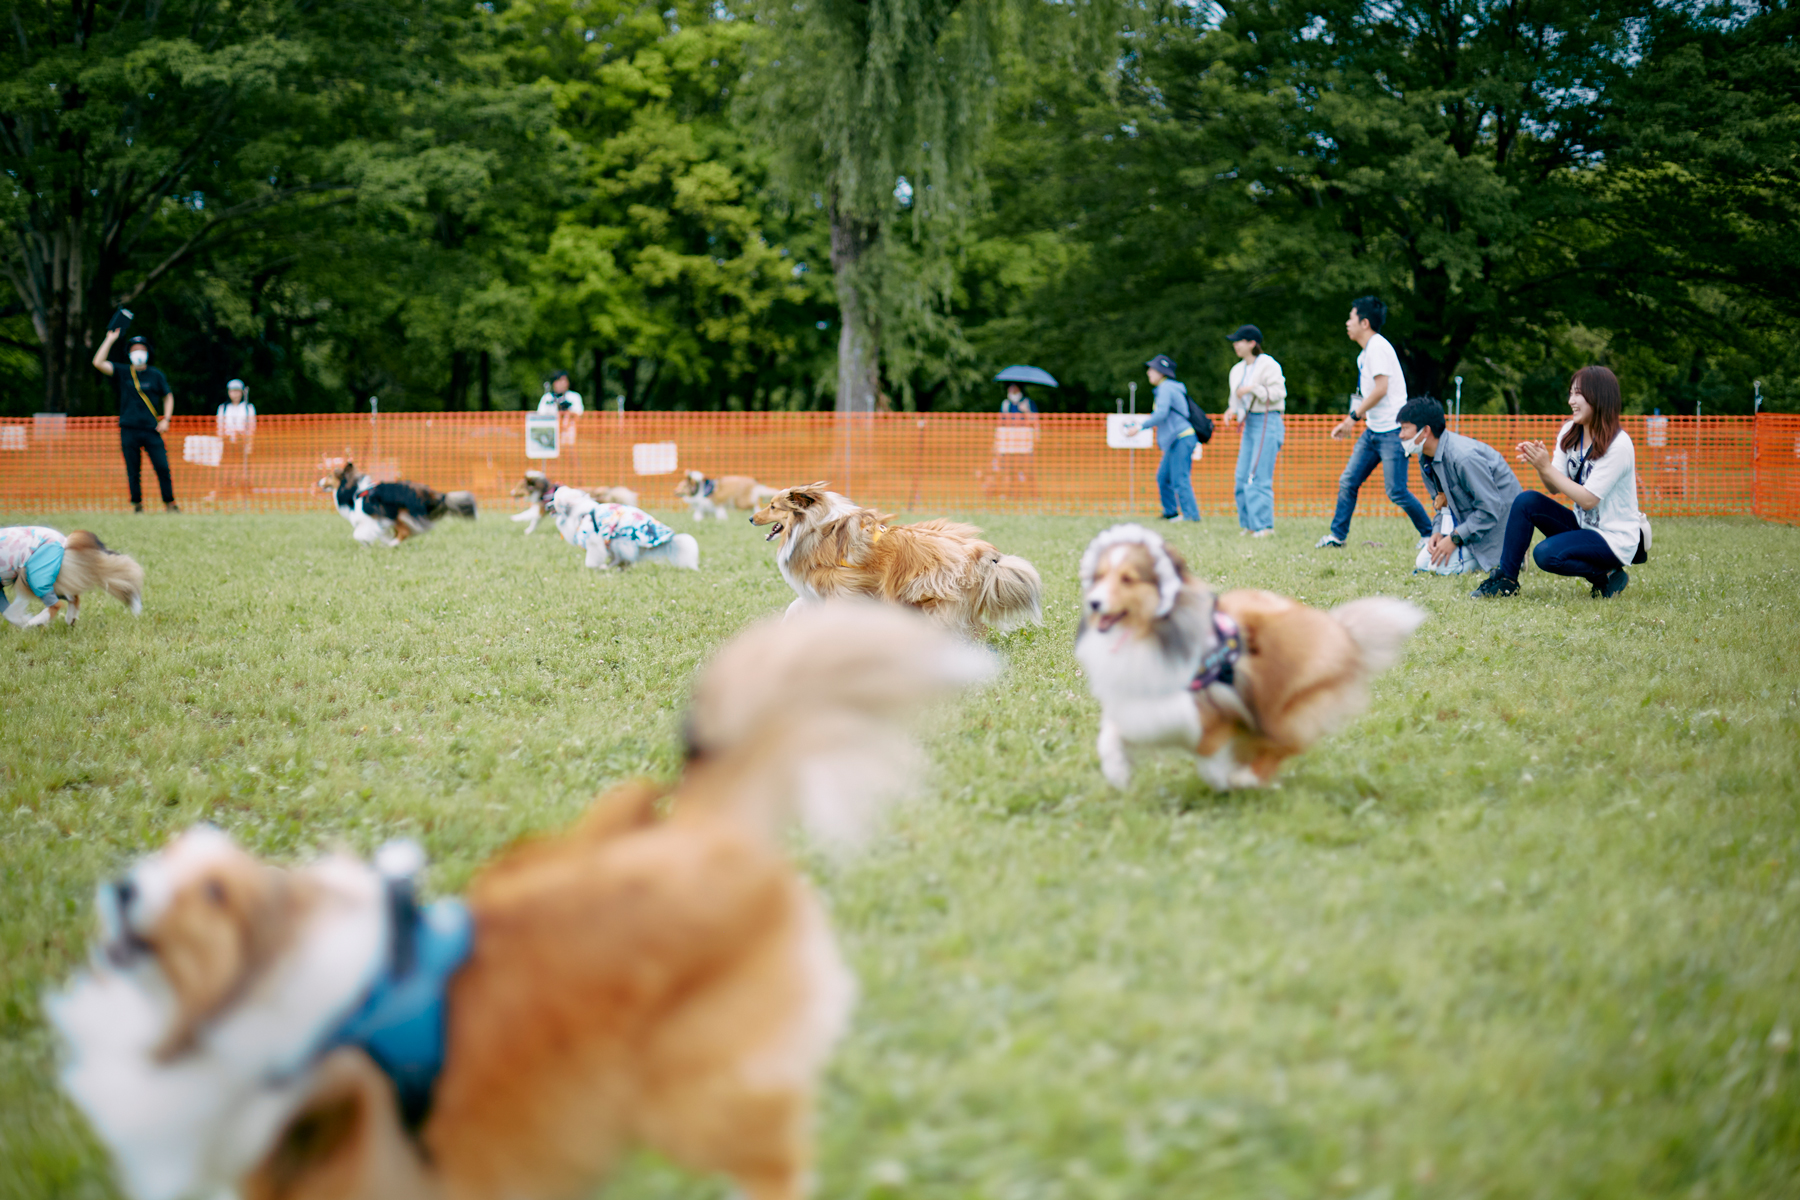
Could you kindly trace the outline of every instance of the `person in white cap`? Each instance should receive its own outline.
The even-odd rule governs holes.
[[[243,379],[232,379],[227,384],[228,402],[217,407],[217,433],[232,451],[231,457],[237,469],[231,482],[248,494],[251,490],[249,462],[256,428],[256,409],[247,401],[248,391]]]

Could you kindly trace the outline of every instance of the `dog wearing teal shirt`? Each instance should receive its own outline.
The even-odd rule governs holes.
[[[16,590],[2,613],[8,621],[22,628],[45,626],[60,609],[65,622],[72,625],[77,620],[82,594],[97,589],[104,590],[129,607],[135,616],[140,614],[144,571],[132,557],[109,549],[92,533],[81,529],[66,535],[45,526],[0,527],[0,599],[8,589]],[[36,596],[45,607],[37,615],[27,618],[28,596]]]

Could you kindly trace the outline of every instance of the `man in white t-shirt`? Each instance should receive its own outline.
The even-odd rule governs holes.
[[[1432,531],[1427,511],[1408,489],[1408,462],[1399,437],[1397,415],[1408,398],[1404,374],[1393,346],[1380,332],[1388,313],[1384,302],[1369,295],[1353,301],[1346,323],[1346,334],[1363,349],[1358,359],[1360,393],[1353,398],[1350,415],[1330,432],[1333,439],[1347,437],[1360,419],[1367,426],[1357,441],[1340,479],[1338,500],[1329,531],[1316,543],[1317,549],[1344,546],[1361,487],[1378,464],[1382,467],[1387,497],[1404,511],[1422,539]]]
[[[550,390],[542,396],[538,405],[538,412],[560,411],[579,414],[584,411],[582,398],[579,393],[571,390],[568,372],[559,370],[552,374],[550,381]]]

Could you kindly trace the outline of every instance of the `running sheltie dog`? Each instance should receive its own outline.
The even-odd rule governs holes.
[[[353,525],[353,538],[362,544],[398,545],[411,536],[428,532],[436,520],[450,514],[474,520],[478,511],[474,494],[468,491],[443,492],[407,482],[378,483],[357,471],[347,455],[341,469],[320,479],[319,488],[333,492],[339,513]]]
[[[21,526],[0,529],[0,615],[21,628],[45,626],[59,610],[66,624],[73,625],[77,619],[83,594],[102,589],[130,608],[133,615],[141,615],[144,571],[129,555],[108,549],[93,533],[79,529],[66,535],[47,527]],[[45,607],[34,616],[27,618],[28,597],[35,595]],[[9,604],[5,599],[6,589],[15,589]]]
[[[511,518],[514,523],[527,523],[524,534],[528,536],[533,533],[549,509],[550,498],[560,486],[550,481],[545,472],[532,470],[527,472],[521,482],[511,490],[511,497],[528,500],[528,507]],[[600,503],[613,503],[636,507],[639,500],[638,492],[621,486],[583,489],[591,498]]]
[[[587,491],[562,486],[551,495],[550,507],[559,532],[568,543],[584,550],[586,566],[592,569],[626,568],[640,562],[657,562],[684,569],[699,569],[699,546],[691,534],[678,534],[636,506],[596,502]]]
[[[1041,622],[1041,580],[1035,568],[1021,557],[1006,555],[979,538],[979,528],[938,518],[913,525],[889,525],[890,515],[859,506],[821,483],[782,490],[750,518],[751,524],[772,526],[764,541],[781,538],[776,561],[782,575],[798,596],[787,611],[838,596],[867,596],[910,606],[971,637],[979,638],[987,627],[1000,632]]]
[[[730,475],[714,479],[697,470],[689,470],[676,485],[675,494],[689,505],[696,522],[711,516],[722,521],[728,518],[730,510],[751,511],[765,504],[776,494],[776,490],[760,483],[748,476]]]
[[[1202,778],[1217,790],[1268,784],[1283,761],[1348,723],[1367,708],[1369,680],[1392,666],[1426,613],[1406,601],[1377,597],[1354,600],[1325,613],[1268,591],[1241,589],[1217,595],[1190,574],[1182,557],[1154,533],[1138,525],[1119,525],[1097,536],[1080,562],[1083,613],[1075,649],[1091,691],[1103,706],[1098,746],[1104,777],[1117,788],[1128,786],[1133,750],[1175,746],[1197,755]]]
[[[571,830],[516,846],[477,874],[465,898],[416,903],[417,846],[389,843],[371,866],[341,853],[289,868],[254,859],[217,828],[196,827],[98,891],[102,939],[89,968],[45,1004],[65,1048],[61,1081],[111,1154],[126,1192],[136,1200],[236,1194],[254,1200],[551,1200],[592,1193],[625,1151],[642,1145],[695,1172],[726,1174],[751,1200],[799,1200],[808,1177],[818,1076],[849,1018],[856,990],[818,898],[786,857],[784,828],[796,818],[826,842],[855,837],[908,780],[919,754],[898,719],[924,702],[989,677],[994,660],[911,614],[875,604],[839,603],[803,626],[764,621],[725,647],[700,674],[686,722],[687,763],[672,787],[642,780],[610,791]]]

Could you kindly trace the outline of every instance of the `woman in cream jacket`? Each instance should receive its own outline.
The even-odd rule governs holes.
[[[1284,418],[1286,387],[1280,363],[1262,351],[1262,334],[1256,326],[1246,324],[1227,336],[1240,360],[1231,370],[1229,378],[1229,401],[1223,419],[1243,424],[1235,477],[1235,499],[1242,533],[1263,538],[1273,533],[1274,510],[1272,480],[1275,462],[1285,438]]]

